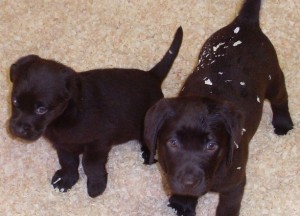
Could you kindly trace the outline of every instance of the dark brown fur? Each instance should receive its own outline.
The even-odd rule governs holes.
[[[220,196],[217,212],[218,216],[232,216],[239,215],[240,206],[246,182],[246,165],[248,157],[248,144],[255,133],[261,119],[263,102],[266,98],[270,101],[273,113],[272,123],[276,134],[283,135],[294,127],[288,109],[288,99],[283,74],[279,65],[274,47],[261,30],[259,24],[259,12],[261,1],[257,0],[246,0],[239,15],[232,23],[213,34],[205,43],[199,55],[199,63],[192,74],[188,77],[178,97],[169,99],[162,99],[147,112],[145,123],[145,140],[151,153],[150,162],[154,161],[154,155],[157,147],[158,153],[158,160],[161,166],[166,173],[168,183],[172,192],[169,206],[177,210],[177,215],[194,215],[198,197],[209,191],[218,192]]]
[[[106,187],[107,179],[106,164],[109,151],[114,144],[118,144],[135,139],[142,141],[144,118],[147,109],[163,96],[160,85],[168,73],[178,53],[182,40],[183,33],[180,27],[176,33],[171,47],[160,62],[148,72],[135,69],[104,69],[78,73],[63,64],[50,60],[43,59],[35,55],[29,55],[18,60],[11,68],[10,76],[13,83],[12,98],[12,115],[10,121],[10,129],[13,134],[26,140],[36,140],[43,135],[52,143],[57,152],[61,168],[54,175],[52,181],[53,186],[64,192],[70,189],[78,180],[79,155],[83,153],[83,166],[87,179],[88,193],[92,198],[102,194]],[[149,158],[147,152],[142,152],[146,164]]]

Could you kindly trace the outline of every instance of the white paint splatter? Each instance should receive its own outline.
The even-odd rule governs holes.
[[[208,80],[205,80],[205,84],[208,85],[213,85],[213,84],[210,79],[206,79]]]
[[[238,28],[237,26],[234,30],[234,33],[237,34],[240,30],[239,26]]]
[[[51,184],[55,184],[60,181],[61,181],[61,178],[59,178],[54,182]]]
[[[238,41],[234,43],[233,46],[237,46],[243,43],[240,41]]]
[[[225,80],[225,82],[232,82],[232,80]]]
[[[236,149],[239,149],[239,145],[234,141],[234,146],[235,144]]]
[[[235,169],[240,170],[241,170],[241,167],[238,167]]]
[[[170,50],[169,49],[169,54],[173,55],[172,54],[174,53]]]
[[[184,86],[181,91],[181,92],[184,91],[185,87],[186,86]]]
[[[247,129],[243,128],[241,134],[242,135],[247,131],[245,130]]]
[[[245,86],[245,82],[240,82],[240,85]]]
[[[272,78],[270,74],[269,76],[269,80],[273,79]]]
[[[224,72],[218,72],[219,75],[223,75]]]
[[[217,44],[219,45],[213,46],[213,51],[216,52],[219,47],[225,44],[224,42],[222,43]]]
[[[61,187],[60,192],[64,192],[65,190],[66,189],[62,188]]]
[[[261,103],[260,99],[257,95],[257,102]]]
[[[212,64],[216,61],[214,60],[210,63]]]

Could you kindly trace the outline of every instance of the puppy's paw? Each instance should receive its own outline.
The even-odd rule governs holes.
[[[176,196],[171,196],[169,200],[168,208],[169,207],[170,207],[176,211],[177,216],[194,216],[196,215],[195,208],[195,204],[193,203],[183,203],[181,199],[177,199],[179,198]]]
[[[142,146],[141,149],[142,153],[142,157],[144,160],[144,164],[147,165],[151,165],[157,162],[156,158],[155,160],[154,158],[154,162],[152,163],[149,162],[150,157],[150,153],[148,149],[144,146]]]
[[[92,181],[88,179],[87,181],[87,185],[88,195],[93,198],[94,198],[102,194],[106,188],[107,182],[107,176],[104,177],[97,181]]]
[[[71,189],[74,184],[78,181],[79,177],[78,171],[77,173],[69,173],[60,169],[61,170],[57,170],[52,179],[51,183],[56,190],[56,188],[61,192],[66,192],[70,189]]]
[[[289,131],[293,129],[293,123],[291,119],[289,118],[290,119],[284,118],[277,118],[272,120],[274,121],[272,122],[274,129],[274,133],[278,135],[286,135],[288,132]]]

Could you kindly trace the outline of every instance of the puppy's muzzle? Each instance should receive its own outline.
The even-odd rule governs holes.
[[[171,189],[174,193],[186,195],[198,196],[203,194],[207,189],[206,190],[205,174],[201,171],[194,172],[188,171],[184,171],[186,172],[181,172],[177,175],[170,179],[169,178],[170,182]]]
[[[41,135],[42,134],[35,130],[35,129],[31,124],[24,122],[17,121],[12,119],[10,122],[10,130],[11,134],[18,137],[29,141],[33,141],[37,139],[41,136]]]

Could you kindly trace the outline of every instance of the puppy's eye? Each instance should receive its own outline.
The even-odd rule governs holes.
[[[18,107],[19,105],[18,100],[16,98],[12,98],[12,102],[13,106]]]
[[[213,151],[217,150],[218,146],[217,143],[213,142],[209,142],[208,144],[207,142],[206,149],[208,151]]]
[[[167,141],[167,146],[170,148],[174,148],[172,149],[177,148],[179,147],[179,144],[177,140],[175,139],[171,139]]]
[[[35,109],[35,113],[38,115],[43,115],[48,112],[48,109],[45,107],[39,107]]]

